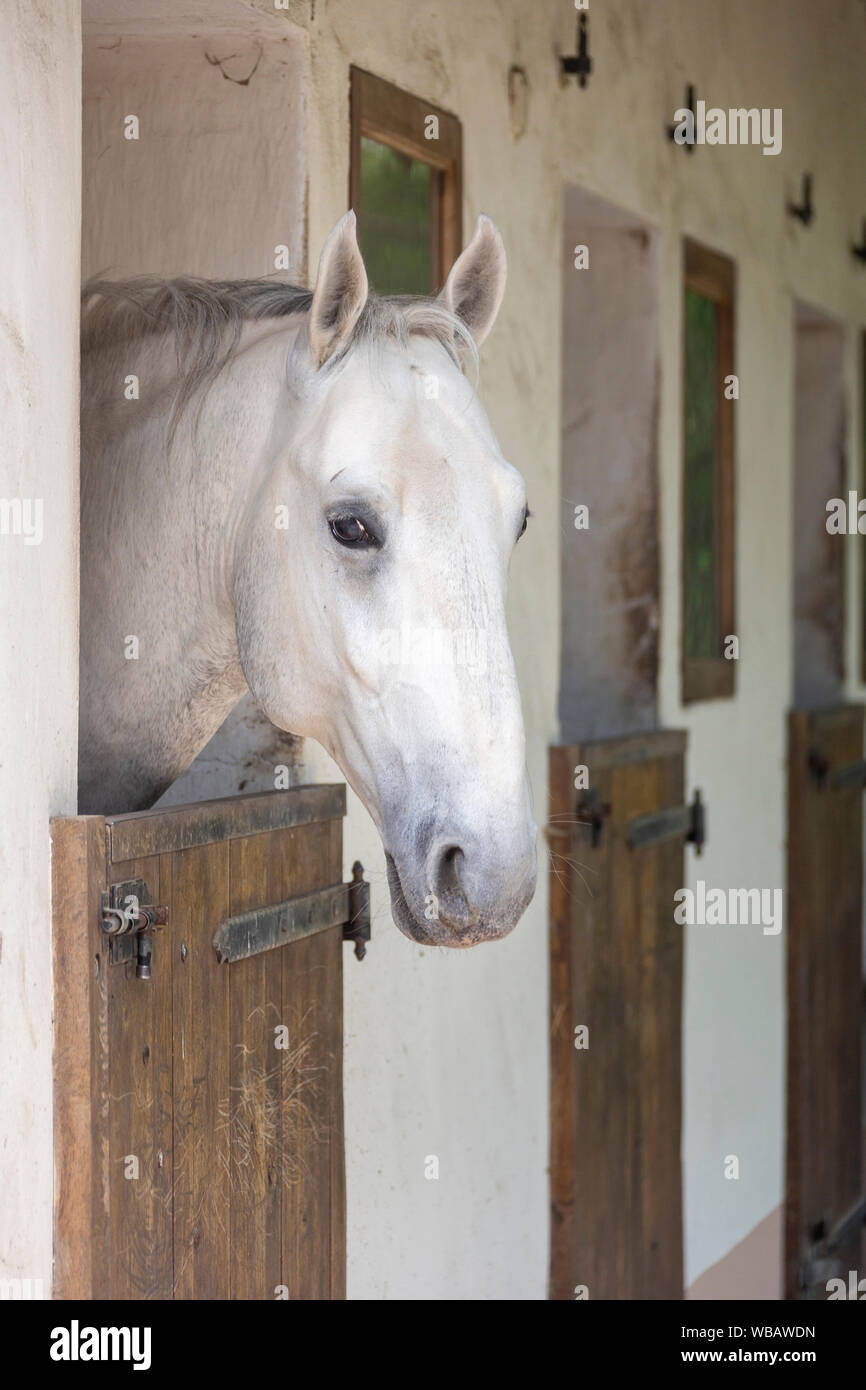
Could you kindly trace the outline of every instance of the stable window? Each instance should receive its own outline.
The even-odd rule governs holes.
[[[684,404],[682,577],[683,585],[682,640],[683,698],[684,702],[733,695],[735,660],[724,653],[734,632],[734,446],[733,412],[736,387],[733,358],[735,271],[730,261],[689,240],[685,244],[683,400]]]
[[[437,294],[462,246],[461,224],[462,128],[457,118],[379,78],[353,66],[351,73],[351,132],[350,203],[358,220],[360,244],[372,289],[381,294]]]

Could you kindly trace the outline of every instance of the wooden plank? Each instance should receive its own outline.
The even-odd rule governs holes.
[[[786,1297],[800,1297],[800,1264],[805,1252],[805,1234],[801,1229],[803,1175],[806,1155],[804,1149],[804,1120],[809,1108],[804,1094],[807,1084],[804,1063],[808,1041],[801,1033],[801,1022],[807,1015],[807,977],[808,954],[805,925],[813,914],[808,895],[813,883],[811,874],[802,875],[803,858],[813,831],[805,779],[811,733],[806,711],[794,711],[788,717],[788,892],[787,993],[788,1017],[787,1055],[785,1261]]]
[[[327,1033],[325,1044],[326,1055],[332,1059],[328,1091],[330,1110],[329,1123],[330,1282],[329,1295],[331,1300],[346,1300],[346,1225],[347,1221],[345,1163],[343,1066],[344,1037],[343,1032],[343,944],[341,931],[334,934],[327,953],[323,985],[328,1007],[326,1015]],[[333,820],[329,826],[331,871],[342,871],[343,822]]]
[[[720,304],[733,306],[736,283],[736,271],[734,263],[727,257],[687,237],[684,243],[684,260],[685,282],[688,287]]]
[[[278,792],[267,792],[199,803],[189,806],[134,813],[106,818],[111,864],[165,854],[290,826],[315,823],[343,817],[346,809],[345,784],[311,784]]]
[[[231,1029],[228,970],[218,964],[211,942],[215,923],[227,914],[229,899],[229,844],[227,840],[177,852],[173,857],[170,909],[174,940],[186,946],[186,954],[173,969],[174,1219],[174,1295],[181,1299],[227,1299],[230,1295],[230,1051]]]
[[[590,1020],[590,1047],[576,1073],[578,1133],[574,1142],[579,1206],[578,1251],[583,1267],[580,1282],[587,1284],[590,1299],[608,1299],[628,1294],[633,1164],[629,1086],[637,1081],[629,1072],[629,1044],[627,1016],[629,1001],[625,977],[630,955],[629,881],[615,873],[616,847],[612,826],[623,826],[622,761],[601,772],[589,761],[590,781],[613,809],[602,835],[599,891],[593,894],[591,910],[584,909],[592,932],[576,934],[576,980],[582,981],[583,1005],[580,1016]],[[598,856],[591,851],[585,829],[581,834],[579,859],[585,875],[590,876]],[[581,968],[587,959],[594,963],[591,974]],[[583,914],[577,905],[577,926]],[[581,762],[592,756],[584,749]]]
[[[107,969],[98,916],[105,871],[105,830],[101,816],[58,818],[51,821],[53,960],[55,987],[54,1022],[54,1137],[55,1161],[54,1256],[53,1297],[60,1299],[103,1299],[108,1297],[109,1225]]]
[[[290,981],[286,1013],[295,1050],[285,1076],[289,1126],[295,1170],[290,1182],[289,1221],[288,1233],[292,1247],[287,1282],[292,1299],[319,1300],[330,1297],[330,1081],[332,1062],[326,1051],[328,1031],[325,957],[331,945],[326,935],[305,939],[283,962]]]
[[[640,761],[685,754],[688,736],[687,731],[675,730],[661,730],[656,732],[646,732],[588,741],[578,747],[572,747],[567,753],[567,757],[576,757],[579,751],[585,764],[589,758],[595,771],[621,764],[631,765]],[[559,751],[551,749],[552,754]]]
[[[153,1145],[155,1160],[152,1170],[158,1205],[156,1209],[154,1268],[158,1273],[153,1296],[162,1299],[173,1299],[175,1295],[174,1246],[174,1141],[175,1119],[174,1090],[174,1058],[173,973],[181,965],[179,947],[176,937],[177,923],[173,922],[170,909],[167,927],[155,934],[150,985],[153,990],[152,1017],[153,1034],[158,1043],[152,1050],[152,1093],[154,1106]],[[173,900],[173,858],[166,855],[159,858],[159,902],[169,906]]]
[[[650,859],[655,880],[654,890],[647,889],[646,899],[655,902],[655,916],[644,914],[640,957],[642,968],[639,1057],[641,1084],[639,1095],[642,1112],[642,1276],[639,1297],[652,1298],[678,1297],[683,1285],[683,1216],[680,1195],[682,1088],[682,1002],[684,946],[682,930],[673,919],[673,893],[684,883],[683,843],[668,842],[657,847]],[[666,757],[657,764],[654,794],[660,805],[684,798],[683,759]]]
[[[342,1069],[342,1055],[336,1051],[338,1033],[333,1015],[340,1005],[332,990],[339,973],[332,958],[342,952],[342,932],[339,927],[303,939],[281,954],[283,970],[283,1020],[288,1029],[290,1044],[283,1070],[283,1104],[292,1168],[284,1194],[282,1242],[283,1250],[283,1278],[291,1299],[327,1299],[331,1297],[332,1235],[331,1191],[334,1186],[333,1165],[343,1134],[334,1127],[337,1079]],[[302,863],[305,886],[312,890],[334,880],[329,876],[342,873],[332,828],[323,824],[301,832],[300,849],[284,857],[286,872],[294,878]],[[295,880],[288,891],[297,890]]]
[[[646,759],[630,768],[624,765],[617,769],[612,792],[618,807],[614,824],[618,833],[612,837],[612,876],[621,893],[619,911],[608,925],[619,944],[619,966],[623,1015],[620,1023],[624,1039],[624,1076],[628,1078],[623,1095],[627,1119],[625,1221],[620,1225],[623,1257],[619,1286],[630,1299],[654,1296],[644,1282],[647,1258],[643,1203],[644,1189],[660,1178],[646,1159],[656,1117],[643,1109],[646,1092],[661,1081],[654,1073],[666,1063],[658,1054],[656,1001],[647,990],[646,962],[656,949],[658,899],[657,852],[652,848],[629,852],[623,845],[629,828],[636,821],[664,807],[658,798],[658,761]],[[627,819],[620,819],[627,805]],[[617,1297],[617,1288],[607,1296]]]
[[[853,738],[853,747],[857,746],[858,737],[857,733],[862,716],[862,707],[855,704],[843,704],[823,707],[813,710],[797,710],[790,713],[789,722],[809,734],[820,743],[824,735],[837,732],[849,735]],[[827,751],[828,759],[834,757],[840,765],[844,765],[842,751],[831,746]]]
[[[231,1124],[231,1297],[237,1299],[273,1299],[281,1281],[281,1213],[284,1134],[283,1130],[280,1079],[282,1053],[275,1030],[281,1023],[282,966],[276,953],[266,953],[229,965],[231,1032],[230,1066]],[[271,832],[232,841],[230,848],[230,912],[242,913],[274,900],[272,865],[287,832]]]
[[[170,946],[165,929],[155,934],[150,980],[136,980],[134,960],[108,965],[110,1190],[111,1216],[111,1298],[116,1299],[164,1299],[172,1297],[171,1079],[172,1037],[166,1010],[170,1003]],[[146,882],[154,902],[160,903],[163,886],[160,859],[153,857],[111,866],[109,883],[141,878]]]
[[[633,850],[627,842],[628,829],[635,819],[683,801],[685,735],[658,734],[656,758],[651,757],[654,734],[626,740],[605,740],[550,750],[551,947],[551,1298],[572,1299],[577,1285],[586,1285],[590,1298],[680,1298],[683,1285],[680,1151],[682,936],[673,919],[674,893],[683,881],[683,841],[672,840]],[[580,792],[573,789],[574,768],[587,765],[592,789],[611,808],[595,847],[587,826],[577,823]],[[589,1048],[575,1049],[574,1029],[582,1024],[589,1028]]]
[[[857,761],[863,754],[863,708],[849,706],[817,711],[795,710],[789,716],[788,796],[789,800],[787,965],[788,1012],[785,1278],[787,1297],[825,1298],[824,1283],[803,1290],[800,1273],[819,1241],[821,1226],[826,1232],[860,1196],[862,1173],[861,1045],[863,1025],[861,977],[862,788],[832,785],[832,771]],[[856,1233],[836,1251],[841,1275],[859,1266],[861,1240]],[[821,785],[809,769],[814,754],[825,761],[831,775]]]
[[[556,1301],[573,1298],[573,1274],[576,1244],[575,1171],[573,1152],[577,1127],[576,1112],[576,1089],[572,1079],[573,1020],[575,1013],[573,1002],[572,893],[580,890],[572,870],[571,849],[576,840],[571,823],[575,813],[573,781],[576,749],[555,746],[549,750],[549,812],[547,834],[549,851],[550,975],[550,1112],[550,1152],[551,1258],[548,1296]]]
[[[461,124],[457,117],[441,108],[367,71],[353,66],[351,72],[353,113],[363,135],[394,147],[436,168],[446,169],[461,157]],[[438,118],[439,134],[436,140],[428,140],[425,134],[427,119],[431,114]]]

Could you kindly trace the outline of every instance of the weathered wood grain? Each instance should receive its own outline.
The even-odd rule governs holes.
[[[250,1299],[345,1298],[345,1197],[342,1072],[342,925],[231,964],[220,964],[213,946],[214,928],[226,917],[284,901],[340,882],[345,787],[299,788],[270,798],[249,797],[127,818],[74,817],[53,823],[56,1008],[56,1293],[64,1297],[128,1299]],[[168,907],[168,925],[155,936],[150,980],[136,980],[134,960],[110,965],[99,913],[102,888],[133,878],[145,880],[153,901]],[[117,853],[136,845],[147,855],[120,859]]]
[[[135,980],[135,960],[108,966],[109,1111],[111,1218],[111,1296],[116,1299],[172,1298],[171,1240],[172,1196],[170,1177],[171,1113],[165,1102],[171,1091],[171,1057],[165,1014],[169,993],[169,953],[165,948],[165,931],[157,932],[149,982]],[[155,857],[118,864],[112,872],[112,881],[144,879],[155,903],[161,903],[160,861]]]
[[[681,1167],[680,1163],[682,931],[673,921],[674,893],[683,881],[683,842],[672,840],[633,850],[627,842],[628,827],[637,817],[684,803],[684,733],[663,732],[550,749],[551,949],[551,1299],[574,1299],[576,1286],[586,1285],[591,1299],[680,1298],[683,1292]],[[582,792],[573,789],[574,768],[582,763],[589,768],[590,785],[608,810],[597,847],[586,825],[576,824]],[[574,1048],[575,1029],[582,1024],[589,1028],[589,1048]]]
[[[826,1298],[826,1280],[802,1288],[801,1272],[822,1225],[828,1231],[860,1195],[862,1174],[862,1100],[861,1077],[863,1022],[861,941],[863,788],[832,785],[833,772],[863,758],[864,710],[855,705],[817,711],[795,710],[788,717],[788,785],[787,991],[788,995],[785,1278],[787,1298]],[[843,1279],[850,1268],[861,1268],[861,1239],[856,1233],[836,1252]],[[819,781],[809,767],[823,761],[827,774]]]
[[[194,805],[108,817],[106,823],[112,864],[153,855],[173,852],[290,826],[320,822],[343,817],[346,809],[346,793],[344,784],[311,784],[281,792],[268,792],[199,803]]]
[[[103,1298],[109,1295],[109,1205],[107,963],[97,919],[105,865],[105,829],[101,816],[56,818],[51,824],[53,951],[55,987],[54,1110],[55,1144],[54,1297],[61,1299]]]

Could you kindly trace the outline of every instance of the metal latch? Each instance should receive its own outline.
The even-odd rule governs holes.
[[[842,1271],[841,1257],[837,1253],[844,1244],[852,1239],[866,1223],[866,1194],[861,1194],[834,1224],[831,1213],[827,1213],[811,1232],[811,1239],[806,1256],[800,1267],[800,1285],[802,1291],[807,1292],[814,1286],[825,1284],[829,1278],[838,1277]]]
[[[866,760],[858,760],[831,771],[829,761],[826,755],[818,749],[813,748],[809,751],[807,762],[809,772],[819,789],[841,789],[856,787],[866,788]]]
[[[705,806],[697,789],[690,805],[670,807],[635,818],[627,825],[625,837],[626,842],[631,849],[646,848],[673,838],[682,838],[688,843],[693,844],[699,856],[706,838]],[[578,823],[589,825],[591,848],[597,848],[601,843],[605,819],[612,813],[611,803],[602,800],[596,789],[588,789],[577,804]]]
[[[343,927],[343,940],[354,942],[354,954],[358,960],[363,960],[366,954],[366,945],[371,939],[370,886],[363,878],[364,871],[361,862],[356,860],[352,867],[352,881],[347,885],[349,916]]]
[[[153,943],[153,933],[168,924],[168,907],[153,904],[152,895],[145,881],[138,879],[113,884],[101,893],[101,927],[108,940],[109,964],[123,963],[136,959],[136,978],[150,980]]]
[[[600,844],[605,818],[611,814],[611,804],[602,800],[596,788],[589,788],[583,796],[577,806],[577,815],[579,822],[590,826],[590,844],[592,848],[597,848]]]
[[[331,928],[342,927],[343,940],[354,941],[356,958],[363,959],[371,936],[370,913],[370,886],[363,878],[363,866],[356,860],[351,883],[341,883],[278,903],[225,918],[216,928],[212,943],[220,964],[242,960]]]
[[[626,834],[627,842],[632,849],[649,847],[672,838],[684,838],[686,842],[694,845],[699,856],[706,838],[705,823],[705,807],[699,790],[695,790],[692,802],[685,806],[671,807],[636,818],[630,822]]]

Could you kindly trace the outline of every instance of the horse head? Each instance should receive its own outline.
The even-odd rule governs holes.
[[[288,355],[287,400],[273,429],[268,469],[237,526],[234,595],[238,649],[246,682],[274,724],[318,741],[329,751],[377,824],[386,851],[393,914],[398,927],[415,941],[459,948],[502,937],[514,927],[533,894],[536,874],[535,833],[525,766],[524,727],[505,614],[508,563],[529,515],[520,473],[506,461],[464,367],[488,335],[502,300],[506,270],[503,242],[493,223],[483,216],[437,300],[380,299],[370,293],[351,212],[336,226],[324,246],[306,324]]]

